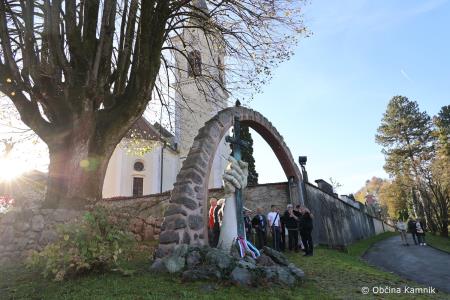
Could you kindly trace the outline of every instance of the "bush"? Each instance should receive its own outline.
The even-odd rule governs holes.
[[[15,200],[7,195],[2,195],[4,196],[0,196],[0,213],[5,213],[10,208],[11,208]]]
[[[120,222],[114,217],[104,208],[97,207],[92,211],[85,214],[81,223],[77,224],[65,225],[58,227],[58,240],[48,245],[40,252],[33,251],[27,261],[27,265],[31,268],[36,268],[40,270],[45,277],[52,277],[55,281],[60,281],[69,276],[79,275],[78,274],[97,271],[101,272],[116,269],[121,269],[121,264],[128,259],[134,246],[135,241],[132,235],[125,230],[125,224]]]

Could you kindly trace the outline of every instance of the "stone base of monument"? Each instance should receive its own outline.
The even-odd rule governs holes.
[[[150,267],[150,271],[155,272],[178,274],[183,281],[209,280],[216,281],[227,281],[237,285],[248,286],[262,286],[274,284],[289,286],[293,286],[305,276],[303,271],[290,262],[283,254],[270,248],[266,247],[261,251],[261,256],[255,259],[249,256],[244,258],[240,258],[237,250],[229,253],[219,249],[206,246],[191,246],[183,244],[176,247],[170,256],[162,258],[157,258]]]

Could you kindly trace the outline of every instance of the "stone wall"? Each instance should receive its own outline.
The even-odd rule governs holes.
[[[358,209],[342,200],[326,193],[315,186],[310,184],[306,184],[307,197],[305,204],[311,211],[314,216],[313,220],[314,224],[313,237],[315,243],[323,244],[332,247],[342,247],[350,244],[358,240],[366,238],[387,231],[393,231],[393,228],[367,213],[364,204]]]
[[[366,238],[387,231],[393,231],[392,226],[384,223],[380,220],[368,214],[365,206],[361,204],[359,208],[323,191],[314,185],[310,184],[306,184],[307,198],[305,204],[311,211],[314,216],[314,227],[313,234],[314,242],[332,247],[342,247],[350,244],[358,240]],[[281,183],[276,183],[264,184],[246,188],[244,195],[244,206],[254,211],[258,207],[262,207],[265,212],[269,212],[272,204],[278,205],[283,212],[287,204],[291,202],[289,198],[288,182]],[[219,198],[223,196],[223,191],[219,189],[209,191],[209,197],[215,197]]]
[[[307,193],[306,206],[310,208],[314,216],[314,227],[313,236],[315,242],[333,247],[341,247],[360,239],[366,238],[394,228],[367,214],[363,205],[358,209],[344,201],[322,191],[315,186],[306,184]],[[39,250],[56,238],[56,225],[76,221],[84,212],[60,209],[56,210],[40,209],[36,208],[30,209],[21,208],[0,216],[0,262],[17,260],[22,259],[30,249]],[[129,197],[105,199],[101,204],[113,210],[119,217],[127,220],[130,229],[138,241],[158,240],[164,215],[170,207],[170,192],[136,198]],[[244,194],[244,206],[253,211],[258,207],[262,207],[265,212],[270,211],[271,204],[276,204],[283,210],[290,201],[289,196],[288,183],[271,183],[248,187]],[[223,197],[223,189],[211,189],[208,194],[208,198],[214,197],[219,198]],[[183,221],[172,223],[177,228],[183,228],[190,225]],[[203,224],[203,220],[192,218],[187,218],[191,225],[195,222]]]
[[[83,212],[79,211],[60,209],[53,210],[47,209],[20,209],[6,212],[6,214],[0,215],[0,264],[22,260],[30,250],[40,250],[57,237],[56,228],[58,224],[66,224],[70,222],[76,222]]]
[[[255,211],[257,207],[261,207],[265,212],[269,212],[272,204],[277,205],[281,207],[285,207],[289,200],[289,193],[288,186],[286,182],[280,183],[273,183],[263,184],[255,186],[249,186],[244,190],[243,201],[245,207],[253,211]],[[218,199],[223,197],[223,189],[210,189],[208,196],[209,198],[214,197]]]
[[[26,257],[31,250],[40,250],[48,244],[57,238],[56,226],[72,222],[77,223],[86,211],[82,211],[61,209],[43,209],[35,208],[31,209],[17,208],[4,214],[0,214],[0,264],[7,262],[14,262],[22,260]],[[167,206],[170,194],[166,193],[137,198],[119,198],[107,199],[99,204],[111,209],[117,217],[125,219],[128,224],[130,231],[134,234],[137,241],[148,241],[158,239],[165,207]]]
[[[165,193],[146,196],[135,198],[131,197],[115,198],[106,199],[102,202],[100,204],[109,208],[116,213],[117,216],[121,218],[126,219],[129,226],[130,231],[134,234],[137,241],[143,241],[158,240],[164,213],[169,203],[170,196],[170,192],[165,192]]]

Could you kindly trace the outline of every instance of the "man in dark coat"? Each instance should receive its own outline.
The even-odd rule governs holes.
[[[243,215],[244,213],[244,225],[245,229],[246,239],[252,243],[253,243],[252,224],[250,217],[250,211],[244,208]]]
[[[416,224],[416,221],[411,218],[410,218],[407,224],[408,228],[408,230],[411,234],[415,245],[419,244],[418,243],[417,238]]]
[[[301,211],[301,205],[296,205],[293,211],[295,216],[298,218],[297,222],[298,234],[299,242],[298,247],[299,251],[300,249],[304,250],[302,244],[302,239],[300,229],[300,222],[302,214]]]
[[[281,228],[280,235],[280,251],[285,251],[286,247],[286,225],[284,217],[284,214],[280,215],[280,224]]]
[[[256,246],[258,249],[262,249],[267,243],[267,225],[268,225],[266,216],[263,214],[262,207],[261,209],[260,207],[256,209],[257,215],[253,217],[252,221],[252,225],[255,229],[256,237]]]
[[[297,216],[295,215],[292,204],[289,204],[283,218],[288,232],[288,249],[291,251],[298,251],[298,222],[299,220]]]
[[[303,256],[312,256],[313,254],[313,242],[312,238],[313,222],[312,217],[310,212],[307,208],[303,207],[301,210],[302,214],[300,221],[299,228],[300,226],[300,232],[305,249],[305,255]]]

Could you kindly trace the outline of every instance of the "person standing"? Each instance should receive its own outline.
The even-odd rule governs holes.
[[[211,245],[213,244],[213,240],[214,234],[213,235],[214,225],[214,210],[217,205],[217,199],[215,198],[211,198],[210,201],[210,206],[208,218],[208,228],[209,244]]]
[[[253,217],[252,221],[252,225],[255,229],[256,237],[256,246],[258,249],[262,249],[267,243],[267,220],[266,216],[262,213],[263,211],[261,207],[256,208],[257,215]]]
[[[403,245],[408,246],[409,246],[408,241],[407,243],[407,238],[406,234],[407,226],[402,220],[398,220],[397,224],[396,225],[397,228],[400,233],[402,242],[403,242]]]
[[[253,243],[252,224],[250,217],[250,210],[248,210],[244,208],[243,215],[244,213],[244,222],[246,237],[246,239],[252,243]]]
[[[313,254],[313,242],[312,237],[313,223],[312,216],[310,212],[306,207],[302,207],[301,210],[302,216],[300,219],[300,232],[302,239],[303,244],[305,248],[305,255],[303,256],[312,256]]]
[[[411,217],[410,220],[408,222],[408,230],[411,234],[415,245],[419,244],[418,243],[418,240],[416,228],[416,223]]]
[[[280,249],[281,251],[285,251],[286,249],[286,238],[287,232],[286,225],[284,217],[284,214],[280,215],[280,224],[281,228],[280,233],[281,231],[280,238]]]
[[[294,214],[293,205],[288,203],[286,212],[284,213],[284,217],[285,225],[287,229],[288,233],[288,247],[289,251],[298,251],[298,217]]]
[[[417,231],[418,241],[420,246],[426,246],[425,239],[425,228],[423,222],[418,218],[417,217],[416,224],[416,233]]]
[[[270,229],[272,234],[272,237],[273,249],[280,251],[280,242],[281,226],[280,215],[279,210],[276,205],[272,205],[271,208],[271,212],[269,212],[268,216],[267,216],[269,224]]]
[[[294,214],[296,215],[298,219],[297,223],[298,229],[298,234],[299,240],[298,247],[299,251],[300,249],[304,251],[304,246],[302,242],[302,239],[300,231],[300,222],[302,214],[301,211],[301,205],[296,205],[294,210]]]
[[[217,201],[217,205],[214,209],[214,219],[213,234],[213,238],[212,247],[217,247],[219,241],[220,233],[220,228],[222,223],[223,217],[223,207],[225,200],[226,199],[221,199]]]

